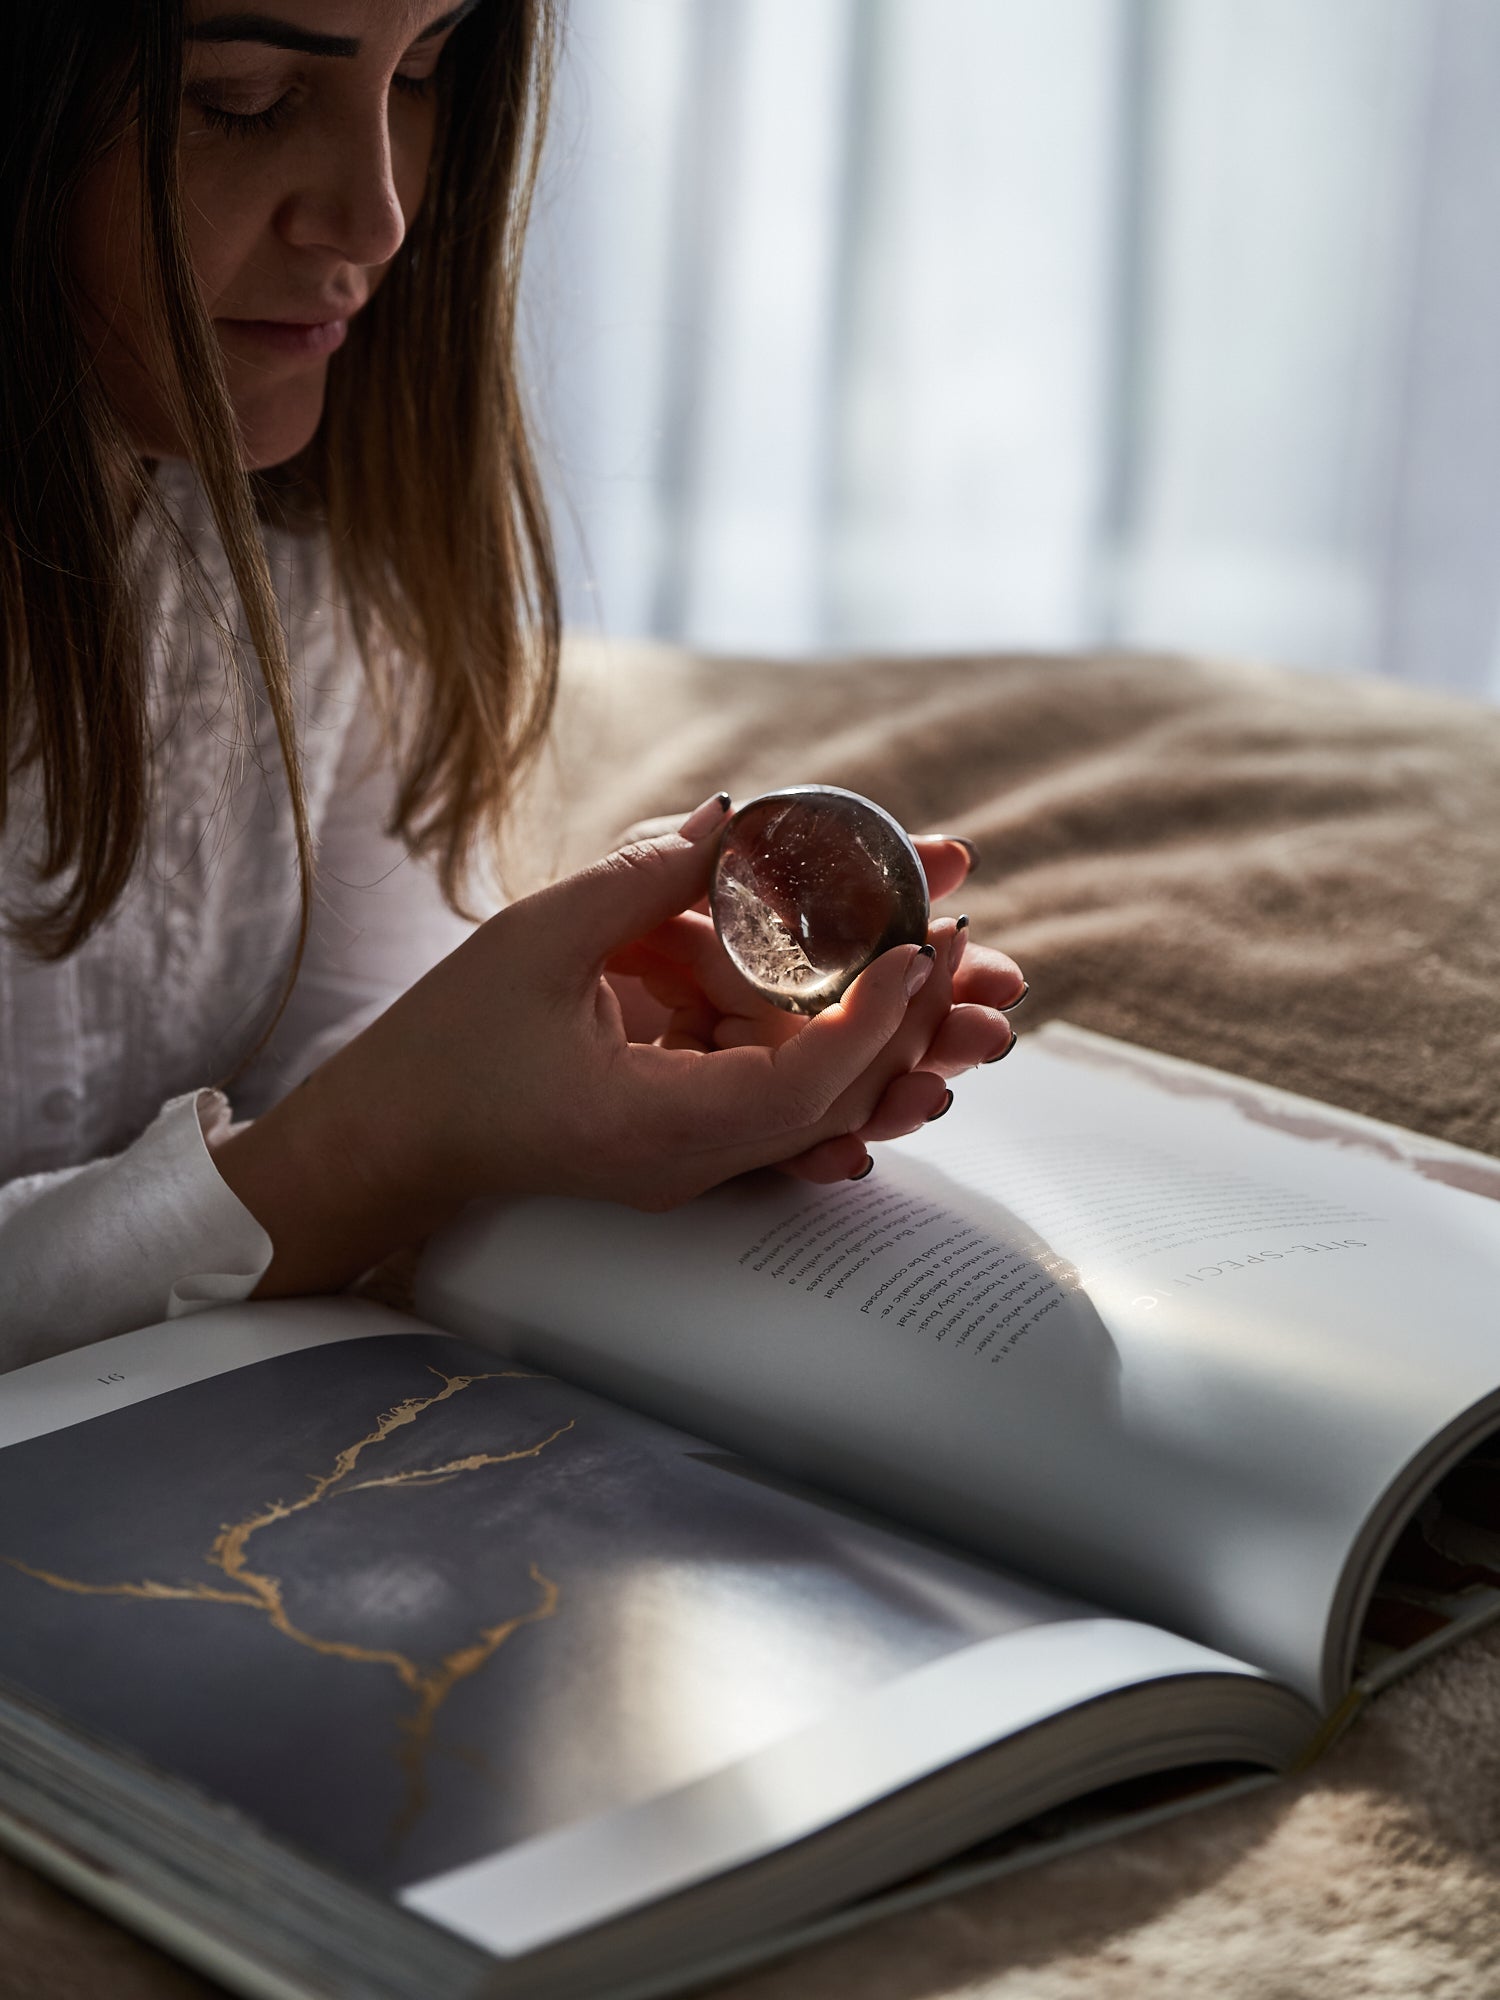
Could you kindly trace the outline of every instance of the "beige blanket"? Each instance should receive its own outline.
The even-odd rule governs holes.
[[[984,856],[962,899],[980,939],[1004,942],[1032,980],[1020,1028],[1058,1016],[1500,1154],[1500,715],[1373,684],[1146,658],[1002,659],[771,666],[650,653],[576,654],[554,755],[534,786],[510,879],[516,888],[598,850],[634,818],[689,807],[722,785],[742,796],[775,783],[821,779],[873,794],[914,828],[967,834]],[[1309,1777],[969,1892],[736,1983],[736,2000],[928,2000],[960,1994],[994,2000],[1198,2000],[1213,1988],[1249,2000],[1352,2000],[1425,1994],[1476,2000],[1500,1993],[1500,1632],[1469,1642],[1383,1697]],[[210,1989],[15,1866],[0,1861],[0,2000],[165,2000]]]

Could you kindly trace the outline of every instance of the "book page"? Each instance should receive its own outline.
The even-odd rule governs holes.
[[[719,1449],[373,1306],[247,1306],[104,1343],[9,1377],[19,1409],[0,1452],[0,1738],[27,1702],[191,1785],[344,1875],[503,1952],[525,1952],[800,1840],[954,1764],[1092,1704],[1082,1749],[1063,1740],[1038,1781],[1052,1799],[1088,1787],[1091,1769],[1126,1754],[1138,1769],[1235,1753],[1278,1765],[1307,1737],[1313,1718],[1241,1663],[1060,1596],[784,1482]],[[1138,1697],[1182,1679],[1187,1726],[1156,1700],[1154,1742]],[[1008,1823],[1004,1791],[980,1792],[986,1828]],[[1098,1703],[1136,1699],[1113,1741]]]
[[[428,1256],[418,1294],[428,1315],[958,1541],[1266,1667],[1325,1705],[1341,1692],[1354,1639],[1336,1605],[1369,1524],[1410,1462],[1500,1386],[1493,1300],[1500,1285],[1500,1204],[1368,1143],[1327,1144],[1328,1107],[1308,1106],[1302,1132],[1182,1079],[1209,1077],[1071,1030],[1028,1038],[1006,1064],[965,1077],[943,1122],[879,1152],[872,1178],[825,1191],[758,1175],[663,1217],[603,1204],[538,1202],[470,1213]]]

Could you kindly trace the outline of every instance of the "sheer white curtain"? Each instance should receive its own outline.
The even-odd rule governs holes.
[[[1500,7],[1491,0],[571,0],[565,62],[527,278],[535,382],[574,620],[732,649],[1152,643],[1386,674],[1500,694]]]

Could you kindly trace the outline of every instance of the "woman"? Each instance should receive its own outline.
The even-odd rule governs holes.
[[[1,207],[8,330],[0,378],[0,729],[0,885],[0,1366],[226,1299],[337,1289],[477,1195],[566,1192],[665,1207],[759,1164],[825,1181],[868,1171],[870,1142],[918,1127],[950,1101],[942,1078],[1006,1052],[1021,975],[948,920],[876,962],[836,1008],[802,1026],[762,1005],[730,974],[697,904],[727,799],[474,927],[461,914],[472,861],[492,842],[513,777],[543,735],[555,676],[559,621],[550,547],[515,388],[514,284],[545,99],[551,22],[542,0],[270,0],[264,13],[219,0],[10,0]],[[923,852],[936,893],[963,879],[966,845],[935,840]]]

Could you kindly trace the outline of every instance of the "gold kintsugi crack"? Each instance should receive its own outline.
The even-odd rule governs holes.
[[[535,1378],[526,1370],[506,1370],[470,1376],[449,1376],[431,1369],[444,1386],[432,1396],[408,1398],[382,1415],[373,1431],[339,1453],[330,1472],[312,1477],[308,1492],[295,1502],[273,1501],[241,1521],[223,1526],[204,1558],[232,1581],[234,1589],[205,1583],[167,1584],[155,1581],[95,1583],[41,1569],[13,1556],[0,1556],[0,1562],[54,1590],[81,1596],[104,1596],[156,1602],[183,1601],[238,1606],[255,1610],[283,1637],[320,1655],[388,1668],[415,1698],[414,1711],[399,1720],[404,1739],[398,1754],[406,1782],[406,1797],[391,1832],[397,1844],[418,1820],[427,1803],[426,1760],[437,1715],[455,1686],[482,1668],[517,1630],[552,1617],[560,1599],[559,1587],[532,1562],[527,1568],[538,1595],[532,1607],[480,1631],[476,1641],[445,1654],[434,1667],[424,1667],[407,1653],[318,1636],[296,1623],[287,1611],[281,1579],[251,1566],[248,1551],[252,1538],[263,1529],[329,1501],[361,1492],[406,1487],[423,1490],[485,1468],[533,1459],[573,1428],[572,1419],[529,1446],[498,1454],[477,1452],[441,1465],[357,1480],[351,1478],[364,1452],[385,1442],[395,1432],[418,1421],[427,1411],[484,1381]]]

